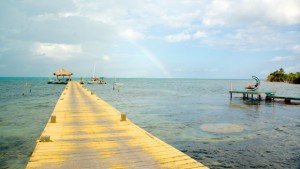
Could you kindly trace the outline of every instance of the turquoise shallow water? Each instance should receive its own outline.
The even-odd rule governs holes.
[[[271,103],[241,100],[241,95],[236,94],[231,101],[228,92],[231,80],[168,79],[117,79],[123,85],[118,92],[112,90],[113,79],[107,79],[108,85],[84,85],[100,97],[124,113],[135,123],[149,132],[212,168],[300,168],[300,103],[286,105],[282,101]],[[0,78],[0,156],[1,160],[0,165],[4,168],[24,168],[34,147],[35,141],[42,131],[64,86],[60,85],[46,85],[47,78]],[[274,83],[261,82],[261,90],[274,90],[283,95],[300,95],[300,86],[283,83]],[[248,80],[233,80],[233,89],[241,89],[247,84]],[[249,80],[250,84],[254,82]],[[26,95],[22,96],[25,91]]]

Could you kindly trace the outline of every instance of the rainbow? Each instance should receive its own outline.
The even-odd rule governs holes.
[[[159,59],[152,53],[146,48],[134,42],[133,43],[147,58],[148,59],[161,71],[164,76],[164,77],[168,78],[172,78],[173,76],[171,74]]]

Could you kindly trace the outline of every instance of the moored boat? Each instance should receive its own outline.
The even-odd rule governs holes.
[[[79,81],[80,84],[84,84],[84,81],[82,77],[81,77]]]
[[[90,81],[89,79],[87,82],[89,84],[108,84],[103,80],[104,78],[103,77],[97,78],[99,77],[92,77]]]

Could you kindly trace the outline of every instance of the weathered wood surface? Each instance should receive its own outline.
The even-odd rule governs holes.
[[[50,136],[50,142],[44,142],[38,141],[33,153],[27,165],[27,169],[38,168],[61,168],[65,169],[70,168],[155,168],[208,168],[185,154],[148,133],[134,124],[129,120],[121,121],[121,113],[98,97],[96,96],[76,82],[70,82],[62,93],[53,111],[52,116],[56,116],[56,123],[51,123],[51,117],[41,136]]]

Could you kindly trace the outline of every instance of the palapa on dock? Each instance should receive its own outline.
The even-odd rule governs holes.
[[[121,122],[121,113],[86,89],[77,82],[69,82],[59,99],[55,107],[51,117],[42,134],[27,165],[27,169],[38,168],[131,168],[207,168],[207,167],[171,146],[160,140],[137,126],[128,120]]]

